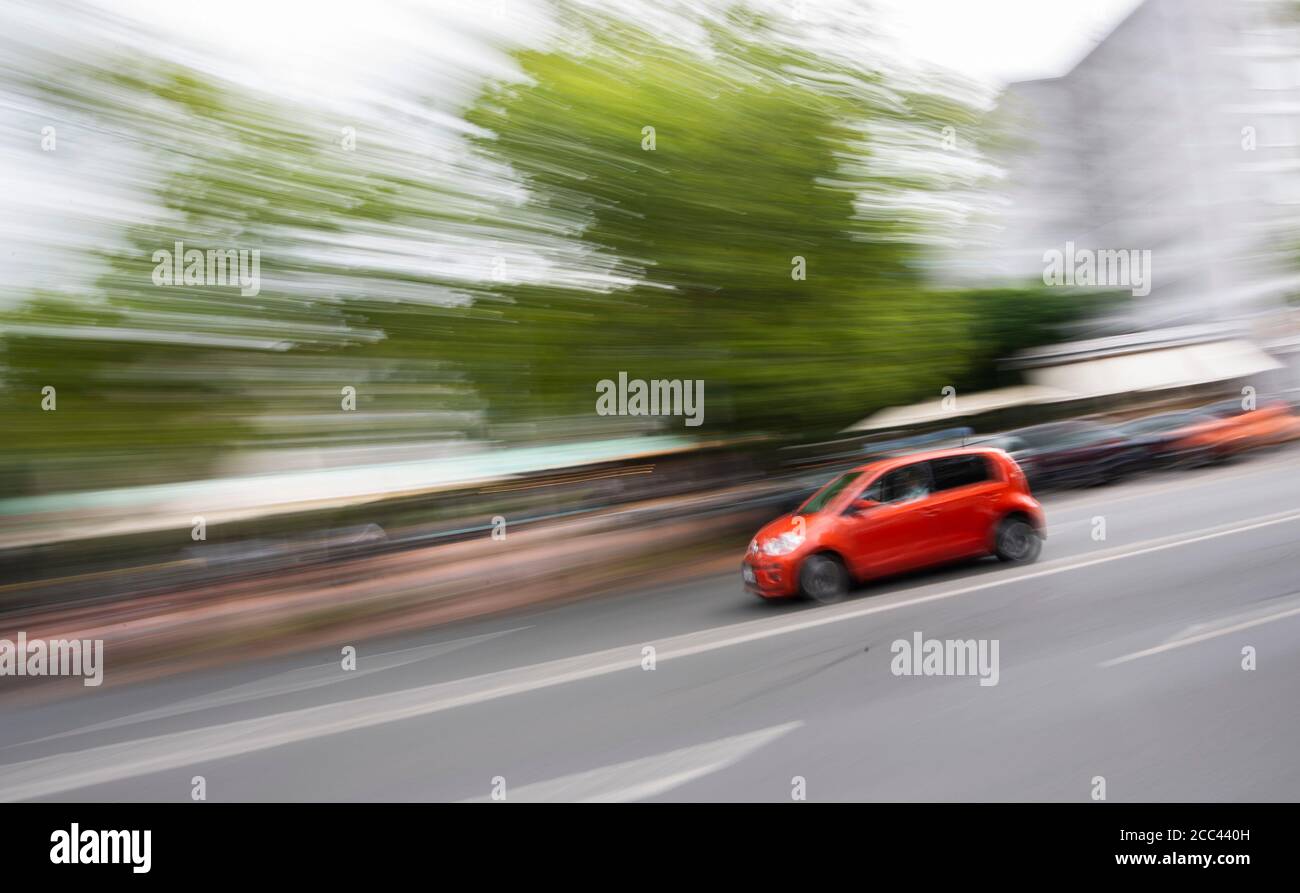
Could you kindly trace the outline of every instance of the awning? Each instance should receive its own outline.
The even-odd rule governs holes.
[[[1282,368],[1281,364],[1249,341],[1234,339],[1129,353],[1035,368],[1027,372],[1034,385],[1061,390],[1085,398],[1123,393],[1177,388],[1247,377]]]
[[[859,431],[901,428],[957,419],[1012,407],[1075,399],[1075,395],[1066,391],[1042,385],[1023,385],[967,394],[956,393],[952,407],[945,406],[943,397],[909,406],[888,407],[854,424],[846,431]]]

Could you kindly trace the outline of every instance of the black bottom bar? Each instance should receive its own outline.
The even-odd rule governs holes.
[[[1106,803],[1063,805],[787,804],[763,806],[720,805],[534,806],[502,803],[467,806],[391,804],[194,804],[17,804],[0,808],[5,875],[91,878],[233,881],[286,878],[296,882],[394,878],[409,874],[448,884],[464,870],[490,878],[514,876],[542,883],[560,867],[565,878],[589,875],[613,882],[677,878],[684,882],[700,864],[763,877],[771,870],[839,870],[846,864],[864,880],[906,872],[927,880],[947,876],[1067,878],[1081,874],[1181,879],[1192,873],[1228,882],[1253,868],[1285,869],[1297,810],[1294,805],[1139,805]],[[74,829],[81,846],[71,853]]]

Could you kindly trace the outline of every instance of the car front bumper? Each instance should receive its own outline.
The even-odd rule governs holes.
[[[767,599],[792,597],[798,594],[797,565],[793,562],[787,562],[767,556],[748,556],[741,564],[741,572],[746,590],[761,598]]]

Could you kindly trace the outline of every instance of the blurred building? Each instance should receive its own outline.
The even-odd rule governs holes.
[[[1300,5],[1263,0],[1146,0],[1065,76],[1010,85],[999,105],[1012,137],[1000,160],[1007,176],[993,196],[985,239],[958,263],[963,281],[984,284],[1042,281],[1047,251],[1119,249],[1151,252],[1150,293],[1135,296],[1121,317],[1097,328],[1102,332],[1177,326],[1238,318],[1272,310],[1300,292],[1296,261],[1300,244]]]
[[[912,405],[886,408],[852,426],[848,431],[869,431],[952,424],[962,419],[984,431],[1037,422],[1047,417],[1114,411],[1118,409],[1148,411],[1170,402],[1204,402],[1212,390],[1243,393],[1239,388],[1249,385],[1258,392],[1271,395],[1286,390],[1288,373],[1284,362],[1260,347],[1247,326],[1214,324],[1150,330],[1046,346],[1025,351],[1006,361],[1011,368],[1021,370],[1026,384],[978,393],[962,393],[950,404],[936,398]]]

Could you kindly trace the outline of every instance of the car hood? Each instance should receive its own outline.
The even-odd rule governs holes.
[[[793,512],[782,516],[762,526],[755,535],[756,540],[766,540],[794,530],[798,527],[795,521],[796,516]],[[813,516],[803,516],[805,534],[807,527]]]
[[[822,513],[800,516],[795,513],[791,513],[782,516],[762,526],[754,536],[751,542],[755,545],[769,539],[774,538],[786,533],[798,530],[801,526],[805,537],[812,536],[817,527]]]

